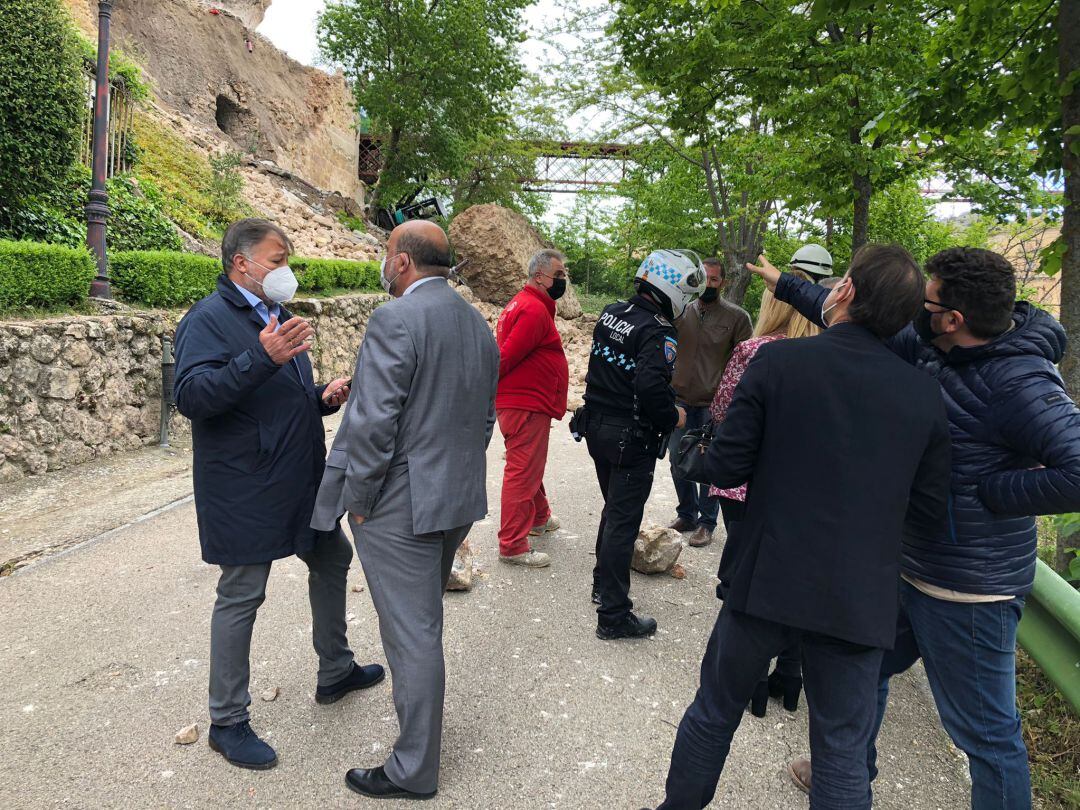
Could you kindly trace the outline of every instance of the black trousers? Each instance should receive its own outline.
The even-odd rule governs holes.
[[[629,597],[631,564],[635,540],[640,529],[645,504],[650,494],[656,462],[656,453],[648,451],[633,435],[632,429],[617,423],[599,421],[590,423],[586,439],[589,452],[594,462],[598,481],[605,504],[602,513],[596,541],[596,562],[593,573],[594,588],[599,594],[601,603],[597,610],[599,623],[607,627],[619,624],[632,610],[633,604]]]
[[[772,657],[801,637],[806,694],[810,717],[810,748],[814,768],[810,804],[816,810],[859,810],[872,806],[866,751],[876,720],[877,683],[883,651],[750,616],[725,606],[721,609],[702,662],[699,688],[678,729],[666,784],[666,799],[657,810],[701,810],[712,800],[735,733],[760,674]]]

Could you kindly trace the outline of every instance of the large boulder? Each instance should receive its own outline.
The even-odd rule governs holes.
[[[528,277],[528,263],[532,256],[543,248],[552,247],[521,214],[494,204],[484,204],[470,207],[453,219],[450,228],[450,238],[459,260],[467,258],[468,262],[460,272],[479,300],[503,307],[522,289]],[[582,311],[573,288],[568,285],[567,291],[557,304],[557,314],[566,320],[581,317]]]

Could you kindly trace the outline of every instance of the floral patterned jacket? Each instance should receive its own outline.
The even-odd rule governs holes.
[[[737,386],[750,361],[761,346],[786,337],[783,333],[775,333],[765,336],[753,337],[738,344],[735,349],[726,367],[710,407],[711,416],[717,426],[723,422]],[[745,502],[747,487],[745,483],[738,487],[730,489],[720,489],[710,486],[709,496],[726,498]]]

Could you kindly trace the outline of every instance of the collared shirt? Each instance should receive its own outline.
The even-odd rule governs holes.
[[[403,296],[409,294],[421,285],[427,282],[432,281],[438,278],[444,278],[441,276],[427,276],[416,281],[407,288],[403,294]]]
[[[274,316],[278,318],[278,329],[280,329],[281,323],[281,308],[279,304],[274,304],[268,308],[266,304],[259,298],[249,291],[232,281],[234,285],[261,318],[265,324],[269,325],[270,317]],[[293,358],[292,364],[303,385],[303,376],[296,358]]]
[[[262,300],[252,293],[234,282],[232,282],[238,291],[242,294],[245,299],[260,316],[265,324],[269,324],[270,316],[277,316],[279,320],[279,329],[280,327],[280,315],[281,309],[279,304],[273,304],[272,308],[268,308],[266,304]]]

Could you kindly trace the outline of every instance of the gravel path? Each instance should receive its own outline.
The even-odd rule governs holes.
[[[182,447],[169,455],[153,449],[57,477],[39,478],[0,494],[0,548],[30,564],[0,580],[0,717],[0,807],[352,807],[365,804],[342,784],[346,768],[381,763],[397,729],[388,683],[325,708],[313,702],[315,668],[304,566],[293,558],[275,565],[253,641],[253,724],[277,749],[282,764],[271,772],[254,773],[230,767],[205,744],[208,634],[217,570],[200,562],[189,478],[176,474],[188,458]],[[503,450],[497,436],[488,455],[492,515],[473,530],[471,538],[481,569],[472,592],[447,595],[446,641],[448,686],[441,786],[432,808],[638,808],[659,802],[676,725],[694,692],[700,657],[719,606],[712,588],[721,545],[684,551],[687,579],[633,576],[632,594],[639,609],[657,618],[661,629],[653,640],[604,644],[594,637],[595,617],[588,596],[599,496],[588,454],[557,424],[552,437],[547,484],[564,529],[536,544],[554,556],[554,566],[541,572],[507,567],[497,562],[495,537]],[[941,730],[918,673],[898,679],[881,741],[882,760],[876,807],[907,810],[963,808],[969,800],[964,766]],[[793,715],[772,704],[765,720],[744,716],[713,806],[731,808],[805,808],[808,803],[781,771],[788,758],[807,749],[806,705]],[[350,640],[362,661],[383,661],[374,612],[355,560],[349,604]],[[645,519],[660,523],[673,519],[674,492],[663,461]],[[174,732],[197,721],[203,737],[191,747],[173,744]],[[66,547],[66,552],[35,558],[35,547]],[[272,686],[281,690],[275,702],[263,702],[258,695]]]

